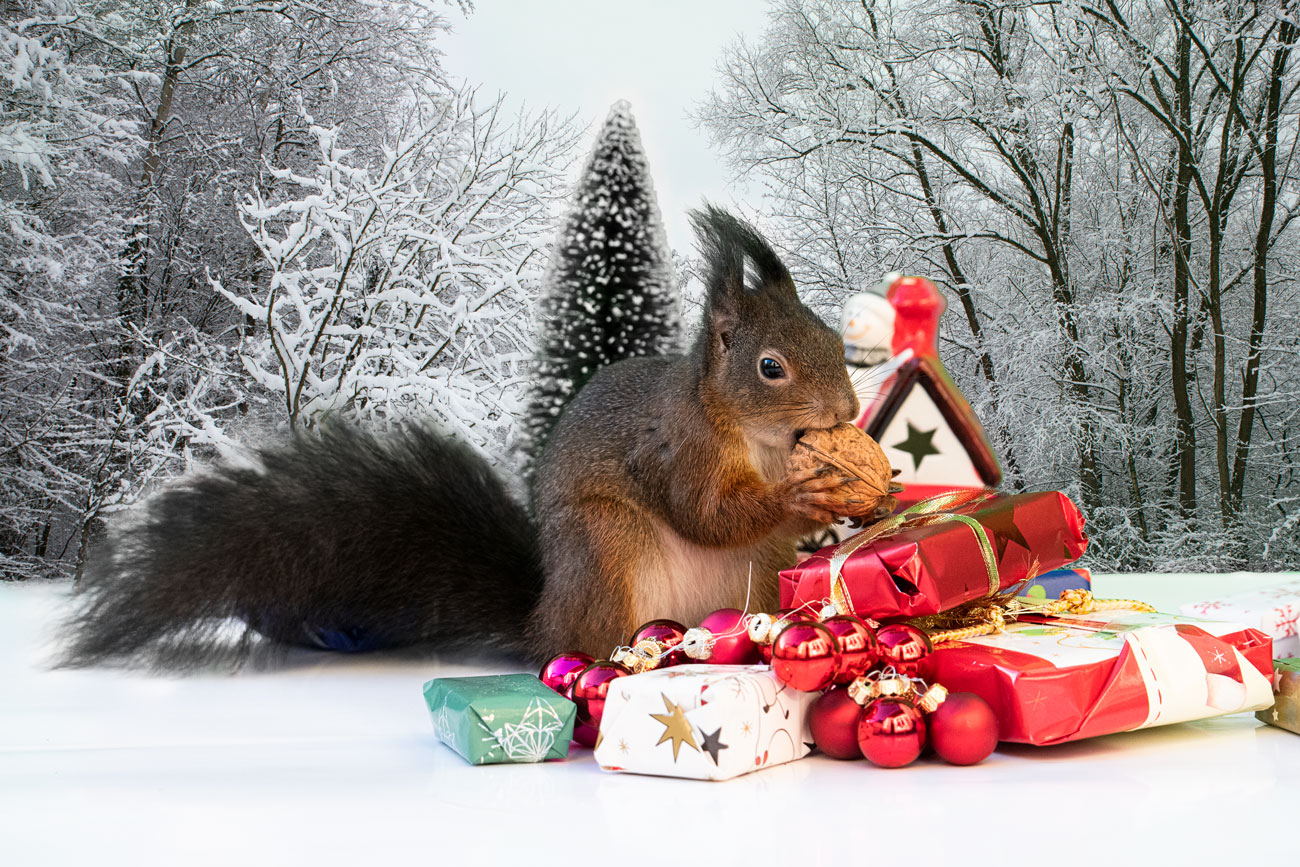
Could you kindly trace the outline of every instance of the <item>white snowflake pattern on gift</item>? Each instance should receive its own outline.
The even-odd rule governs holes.
[[[558,734],[565,727],[562,718],[550,703],[542,699],[535,698],[531,700],[518,724],[507,723],[493,731],[480,719],[480,724],[489,735],[484,741],[492,740],[512,762],[539,762],[545,760],[555,746]]]
[[[1296,636],[1300,631],[1298,624],[1300,620],[1300,608],[1292,604],[1279,609],[1278,620],[1279,634],[1274,637],[1289,637]]]
[[[448,709],[445,697],[437,712],[433,714],[433,724],[436,738],[454,750],[463,754],[463,747],[457,744],[456,732],[453,726],[453,717]]]
[[[1280,646],[1275,648],[1279,657],[1295,655],[1300,646],[1295,640],[1300,622],[1300,581],[1293,581],[1278,586],[1242,592],[1217,599],[1183,605],[1183,612],[1236,621],[1260,629],[1272,636]]]

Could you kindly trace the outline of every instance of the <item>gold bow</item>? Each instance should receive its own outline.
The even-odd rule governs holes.
[[[986,529],[970,516],[953,514],[950,510],[982,502],[995,496],[996,492],[985,490],[959,490],[945,493],[917,502],[901,512],[883,519],[837,546],[830,559],[829,565],[831,577],[830,595],[833,602],[842,613],[854,613],[854,608],[851,596],[843,579],[842,568],[851,554],[863,546],[907,529],[949,522],[960,522],[971,529],[979,545],[984,564],[988,573],[990,593],[997,593],[1001,587],[995,552]]]

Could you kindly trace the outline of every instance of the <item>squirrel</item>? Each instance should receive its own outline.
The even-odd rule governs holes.
[[[402,647],[495,650],[534,661],[571,649],[604,657],[649,619],[671,618],[692,626],[714,609],[750,603],[750,610],[776,610],[778,570],[793,564],[798,539],[833,522],[848,498],[846,479],[825,467],[788,473],[785,463],[802,433],[853,420],[859,411],[840,336],[800,302],[791,276],[771,247],[749,224],[711,205],[691,214],[704,265],[707,300],[699,336],[682,356],[626,358],[601,368],[565,407],[535,461],[531,516],[475,451],[426,427],[412,426],[382,438],[336,422],[258,450],[259,468],[218,464],[155,493],[109,535],[86,569],[63,664],[142,663],[175,668],[245,658],[259,640],[348,651]],[[246,625],[233,643],[225,633],[233,619]]]

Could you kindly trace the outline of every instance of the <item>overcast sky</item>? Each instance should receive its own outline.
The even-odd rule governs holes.
[[[589,126],[587,144],[613,101],[629,99],[642,134],[671,244],[681,252],[689,252],[693,243],[684,212],[706,197],[723,205],[747,200],[747,191],[728,182],[726,169],[709,147],[707,135],[693,126],[686,115],[713,87],[716,63],[723,48],[743,35],[751,39],[762,33],[766,4],[760,0],[479,0],[469,18],[453,14],[454,30],[442,43],[448,70],[529,105],[550,106],[578,114],[579,121]]]

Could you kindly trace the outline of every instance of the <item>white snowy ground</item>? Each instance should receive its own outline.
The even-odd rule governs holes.
[[[420,689],[429,677],[501,672],[505,669],[442,661],[414,662],[303,653],[278,671],[176,679],[100,670],[73,672],[46,670],[50,625],[63,609],[64,587],[0,584],[0,865],[383,865],[406,863],[502,866],[504,853],[529,864],[620,865],[808,864],[935,863],[1238,863],[1275,856],[1296,864],[1300,799],[1300,736],[1260,724],[1247,714],[1045,748],[1004,746],[982,765],[963,769],[928,761],[894,772],[814,757],[719,784],[602,773],[585,750],[560,763],[472,767],[434,740]],[[1279,583],[1296,575],[1096,576],[1097,595],[1144,598],[1167,611],[1186,601]]]

